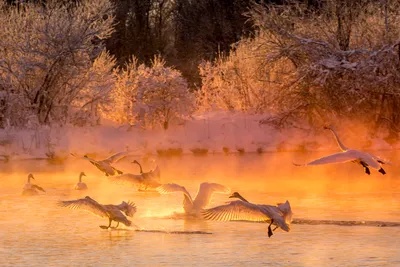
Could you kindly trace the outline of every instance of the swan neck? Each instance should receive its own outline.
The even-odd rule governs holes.
[[[140,169],[140,173],[143,173],[141,164],[138,162],[136,163],[139,165]]]
[[[337,142],[337,144],[338,144],[342,151],[345,151],[349,149],[345,146],[343,144],[340,140],[336,132],[333,128],[330,128],[330,129],[334,136]]]
[[[79,182],[82,182],[82,178],[83,174],[82,172],[79,177]]]
[[[238,195],[238,198],[245,202],[249,203],[245,198],[240,195]]]

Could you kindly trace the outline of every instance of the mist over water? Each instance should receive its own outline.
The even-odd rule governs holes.
[[[395,266],[400,264],[400,227],[337,226],[333,225],[304,225],[292,224],[290,232],[276,231],[270,239],[267,235],[267,223],[217,222],[170,216],[182,211],[183,194],[160,195],[152,192],[141,193],[130,187],[113,184],[88,162],[72,158],[60,165],[50,164],[46,161],[22,161],[1,163],[0,214],[0,266],[134,266],[259,266],[263,265],[284,266],[360,266]],[[330,153],[324,152],[307,153],[281,153],[213,155],[198,157],[190,155],[168,158],[155,158],[161,170],[161,182],[166,183],[177,183],[185,187],[194,198],[201,182],[215,182],[223,184],[240,193],[251,202],[262,204],[275,204],[289,199],[295,218],[322,220],[387,221],[400,222],[400,167],[396,165],[385,165],[386,176],[372,170],[370,176],[365,174],[362,167],[353,163],[303,167],[296,167],[291,162],[302,163]],[[108,224],[107,220],[81,210],[72,210],[56,206],[57,201],[81,198],[87,195],[102,204],[118,204],[129,199],[137,204],[138,211],[131,220],[145,231],[138,232],[123,226],[121,230],[102,230],[99,225]],[[30,172],[37,179],[32,182],[43,187],[47,193],[31,197],[22,196],[21,192]],[[133,156],[116,163],[117,168],[125,172],[139,173],[137,165],[129,163],[133,159],[143,160]],[[89,189],[85,192],[73,191],[81,170],[88,176],[83,178]],[[215,194],[210,207],[229,201],[228,195]],[[397,152],[373,152],[395,162]],[[143,167],[146,172],[153,167],[152,162],[144,162]]]

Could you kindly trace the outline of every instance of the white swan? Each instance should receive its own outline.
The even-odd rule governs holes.
[[[205,210],[201,212],[204,218],[209,220],[226,221],[237,220],[266,222],[270,221],[268,228],[268,236],[271,237],[272,235],[271,225],[273,224],[276,226],[273,231],[280,228],[287,232],[290,231],[290,224],[292,221],[292,211],[289,202],[281,203],[276,206],[268,205],[254,204],[249,202],[241,196],[238,192],[234,192],[229,198],[238,198],[241,200],[232,201],[228,204],[219,206]]]
[[[294,165],[299,166],[304,166],[325,164],[334,163],[339,163],[352,162],[357,163],[363,166],[366,174],[370,175],[369,167],[377,170],[384,175],[386,174],[385,170],[381,166],[381,164],[390,164],[390,162],[368,153],[353,149],[350,149],[343,145],[333,127],[325,127],[323,128],[331,130],[342,152],[337,153],[327,156],[318,159],[304,164],[298,164],[294,163]]]
[[[201,183],[197,194],[193,200],[186,188],[177,184],[171,183],[162,185],[156,189],[160,194],[166,194],[179,192],[184,194],[183,208],[186,214],[199,215],[201,210],[205,208],[210,203],[212,195],[215,193],[219,193],[230,194],[230,189],[223,185],[215,183],[209,183],[205,182]]]
[[[152,170],[148,172],[143,172],[143,170],[141,164],[136,160],[132,161],[132,163],[134,163],[138,165],[140,169],[140,174],[147,178],[150,177],[158,180],[159,182],[160,180],[160,170],[158,165]],[[151,161],[155,162],[154,160]]]
[[[139,165],[140,169],[140,174],[136,174],[126,173],[120,175],[114,176],[109,176],[108,179],[112,182],[118,184],[126,185],[135,187],[140,191],[150,191],[154,190],[162,184],[159,181],[159,172],[154,173],[154,171],[152,171],[144,173],[140,164],[140,163],[135,160],[131,163],[135,163]]]
[[[132,152],[129,151],[125,151],[127,152],[121,152],[113,155],[103,160],[95,160],[85,155],[82,157],[80,157],[72,153],[71,154],[72,156],[83,159],[88,160],[91,164],[95,166],[107,176],[110,176],[118,174],[122,174],[123,172],[115,168],[110,164],[112,164],[117,162],[128,155],[128,154]]]
[[[132,226],[132,221],[128,220],[126,216],[132,217],[137,211],[135,204],[131,202],[127,202],[123,201],[120,205],[111,205],[113,204],[105,205],[99,204],[98,202],[88,196],[84,198],[75,200],[67,201],[59,201],[58,204],[59,206],[66,207],[73,209],[80,209],[88,211],[100,217],[109,219],[109,225],[107,226],[101,225],[100,227],[104,229],[110,228],[112,221],[117,221],[116,229],[120,222],[127,226]],[[126,215],[122,214],[123,211]]]
[[[31,174],[29,174],[28,177],[27,184],[24,185],[22,195],[37,195],[39,192],[37,190],[44,192],[46,191],[41,187],[37,185],[31,183],[30,180],[30,179],[34,179],[35,180],[34,176]]]
[[[87,190],[88,188],[86,184],[82,182],[82,176],[86,176],[87,175],[83,172],[81,172],[79,176],[79,182],[75,185],[74,189],[77,190]]]

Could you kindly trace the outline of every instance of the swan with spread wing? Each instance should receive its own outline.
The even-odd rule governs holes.
[[[84,198],[75,200],[65,201],[58,201],[59,206],[66,207],[73,209],[80,209],[88,211],[100,217],[109,219],[109,225],[107,226],[103,225],[99,226],[103,229],[107,229],[111,227],[112,220],[117,222],[116,229],[118,226],[120,222],[128,227],[134,224],[125,216],[133,217],[137,210],[135,204],[129,201],[127,202],[123,201],[120,205],[111,205],[113,204],[105,205],[99,204],[98,202],[88,196]]]
[[[385,171],[381,165],[384,164],[390,164],[390,162],[368,153],[353,149],[347,148],[340,140],[334,128],[330,126],[331,127],[324,127],[324,129],[329,129],[333,134],[342,152],[337,153],[314,160],[305,164],[298,164],[294,163],[294,165],[299,166],[306,166],[326,164],[335,163],[340,163],[351,162],[359,164],[363,167],[366,174],[370,175],[370,168],[378,170],[378,172],[382,173],[383,175],[387,173]]]
[[[183,203],[183,208],[186,214],[199,215],[201,210],[207,207],[207,205],[211,202],[212,194],[217,193],[229,194],[231,189],[221,184],[215,183],[211,183],[205,182],[201,183],[197,194],[195,198],[193,199],[190,194],[186,189],[186,188],[177,184],[172,183],[160,185],[156,190],[161,194],[179,193],[183,193],[184,198]]]
[[[143,172],[140,163],[135,160],[131,163],[135,163],[139,165],[140,169],[140,174],[135,174],[127,173],[115,176],[109,176],[108,179],[112,182],[117,184],[128,185],[136,187],[139,191],[149,191],[154,190],[162,184],[159,181],[159,172],[158,165],[155,170],[148,172]],[[154,171],[158,169],[157,173]]]
[[[160,169],[158,165],[152,170],[148,172],[143,172],[143,170],[141,164],[136,160],[132,161],[132,163],[134,163],[138,165],[140,169],[140,174],[146,178],[152,178],[157,180],[160,181],[160,175],[161,177],[160,170]],[[154,160],[151,161],[155,162]]]
[[[124,173],[111,165],[117,162],[131,153],[130,151],[126,151],[124,152],[120,152],[113,155],[103,160],[96,160],[91,158],[86,155],[82,157],[76,155],[72,153],[71,154],[72,156],[83,159],[87,160],[105,174],[105,176],[112,176],[118,174],[122,174]]]
[[[268,236],[271,237],[276,229],[280,228],[286,232],[290,232],[290,224],[292,220],[292,210],[289,202],[281,203],[276,206],[250,203],[237,192],[234,192],[229,198],[237,198],[241,200],[232,201],[227,204],[204,210],[201,213],[204,218],[208,220],[227,221],[241,220],[246,221],[270,222],[268,229]],[[270,225],[275,225],[276,227],[272,230]]]
[[[30,180],[33,179],[35,180],[34,176],[31,174],[29,174],[28,177],[27,184],[24,185],[22,195],[35,195],[39,194],[38,190],[39,191],[45,192],[45,190],[41,187],[37,185],[33,184],[32,184]]]

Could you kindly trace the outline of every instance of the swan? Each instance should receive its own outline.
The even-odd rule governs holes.
[[[324,129],[329,129],[333,134],[336,140],[338,145],[342,151],[342,152],[337,153],[314,160],[305,164],[298,164],[294,163],[294,165],[299,166],[304,166],[325,164],[334,163],[340,163],[351,162],[359,164],[364,168],[366,174],[370,175],[370,167],[377,170],[384,175],[387,172],[382,168],[381,164],[390,164],[390,162],[382,159],[378,157],[362,151],[347,148],[340,140],[336,132],[332,126],[326,127],[325,125]]]
[[[268,237],[271,237],[276,229],[280,228],[287,232],[290,232],[290,224],[292,221],[292,212],[289,201],[277,204],[277,206],[257,204],[250,203],[237,192],[235,192],[228,198],[237,198],[241,200],[232,201],[227,204],[204,210],[201,213],[204,218],[208,220],[229,221],[234,220],[257,221],[270,221],[268,228]],[[277,226],[271,231],[271,224]]]
[[[107,176],[112,176],[118,174],[122,174],[123,172],[115,168],[110,164],[112,164],[117,162],[128,155],[131,151],[125,151],[127,152],[123,152],[117,153],[103,160],[95,160],[85,155],[82,157],[80,157],[72,153],[71,154],[72,156],[83,159],[88,160],[91,164],[95,166]]]
[[[141,174],[137,175],[137,174],[126,173],[121,175],[113,176],[109,176],[108,179],[112,182],[117,184],[128,185],[136,187],[139,191],[147,191],[150,189],[155,189],[161,185],[158,180],[157,180],[152,177],[147,177]]]
[[[90,212],[100,217],[109,219],[109,226],[101,225],[100,228],[107,229],[111,227],[112,220],[117,222],[116,229],[120,222],[127,226],[132,226],[132,221],[128,220],[126,216],[133,217],[137,210],[135,204],[129,201],[128,202],[122,201],[122,203],[118,205],[111,205],[113,204],[105,205],[99,204],[98,202],[88,196],[84,198],[75,200],[65,201],[59,201],[58,204],[59,206],[66,207],[73,209],[82,209]]]
[[[136,187],[139,191],[150,191],[155,189],[161,185],[159,181],[159,175],[153,171],[148,172],[144,173],[140,164],[140,163],[135,160],[130,163],[135,163],[139,165],[140,169],[140,174],[136,174],[126,173],[120,175],[114,176],[109,176],[108,179],[112,182],[117,184],[128,185]]]
[[[220,193],[229,194],[231,189],[221,184],[205,182],[201,183],[197,194],[195,198],[193,199],[185,187],[179,185],[174,183],[164,184],[160,186],[156,189],[160,194],[167,194],[172,193],[179,192],[183,193],[184,197],[183,204],[183,208],[186,214],[199,215],[201,210],[203,209],[210,203],[212,195],[215,193]]]
[[[46,192],[43,188],[37,185],[33,184],[31,184],[30,179],[34,179],[35,180],[34,176],[31,174],[29,174],[28,177],[27,184],[24,185],[22,195],[37,195],[39,192],[37,190],[44,192]]]
[[[81,172],[79,176],[79,182],[75,185],[74,189],[77,190],[87,190],[88,188],[86,184],[82,182],[82,176],[86,176],[87,175],[83,172]]]
[[[160,181],[160,170],[158,165],[156,165],[155,169],[148,172],[143,172],[143,170],[141,164],[136,160],[135,160],[130,163],[134,163],[138,165],[140,169],[140,173],[141,175],[149,177],[150,175],[153,178],[158,179],[156,180]],[[155,162],[154,159],[153,162]]]

